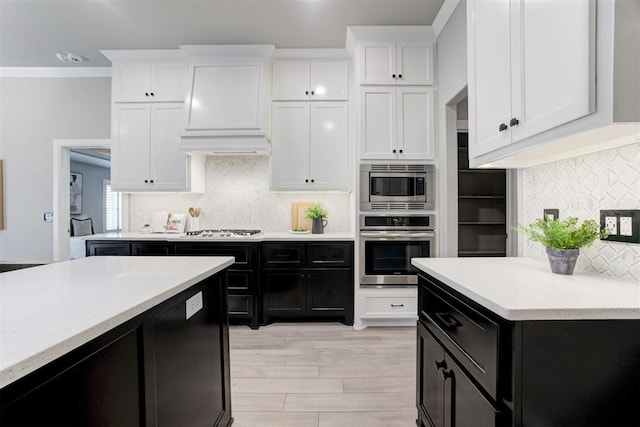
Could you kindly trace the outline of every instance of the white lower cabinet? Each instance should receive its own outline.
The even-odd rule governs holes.
[[[275,191],[292,190],[341,190],[345,191],[349,189],[349,153],[348,104],[341,102],[277,102],[272,105],[272,152],[270,160],[271,176],[271,189]]]
[[[417,319],[417,288],[386,288],[382,289],[370,288],[361,288],[359,294],[360,318],[365,320],[388,319]]]
[[[435,158],[435,89],[424,87],[408,87],[381,86],[377,87],[363,87],[361,91],[361,159],[404,159],[431,160]]]
[[[179,133],[182,125],[184,110],[184,103],[159,103],[157,104],[114,104],[113,110],[112,181],[113,191],[185,191],[202,192],[204,179],[203,158],[192,158],[181,150]],[[199,173],[203,176],[194,176]]]

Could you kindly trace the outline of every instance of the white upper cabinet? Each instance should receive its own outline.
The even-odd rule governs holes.
[[[367,85],[434,85],[434,43],[430,41],[406,41],[404,42],[360,42],[360,84]]]
[[[271,178],[271,189],[276,191],[289,190],[348,190],[349,184],[348,104],[344,103],[325,102],[321,103],[278,102],[272,104],[272,152],[270,160]]]
[[[595,112],[595,0],[560,0],[551,2],[516,0],[502,1],[467,1],[468,35],[469,151],[470,158],[479,157]]]
[[[197,191],[202,192],[204,188],[196,188],[198,183],[192,174],[201,168],[194,163],[203,159],[193,159],[182,151],[179,146],[179,133],[182,125],[183,103],[132,103],[130,104],[115,104],[113,110],[112,172],[111,178],[114,191],[128,192],[133,191]]]
[[[114,64],[112,71],[112,90],[113,102],[184,102],[186,94],[186,87],[187,67],[185,63],[179,62],[150,64],[146,63],[130,63]]]
[[[434,160],[435,156],[435,89],[423,87],[381,87],[363,87],[361,91],[361,143],[360,158],[365,159],[386,159],[390,160],[399,159]]]
[[[186,131],[211,130],[229,134],[240,132],[247,135],[247,131],[264,134],[264,106],[265,98],[264,65],[252,63],[244,64],[201,64],[191,65],[189,73],[190,79],[186,107]]]
[[[314,61],[292,60],[279,60],[273,63],[272,84],[272,101],[309,101],[348,100],[349,74],[348,61]]]

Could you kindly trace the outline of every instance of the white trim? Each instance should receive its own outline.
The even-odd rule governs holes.
[[[437,15],[432,23],[432,27],[436,37],[438,37],[441,32],[452,15],[460,2],[460,0],[445,0],[441,7]]]
[[[311,49],[301,48],[287,48],[283,49],[276,49],[271,58],[274,59],[346,59],[350,59],[349,52],[345,49],[326,49],[320,48],[316,49],[310,48]]]
[[[111,67],[0,67],[0,78],[75,78],[98,77],[111,77]]]

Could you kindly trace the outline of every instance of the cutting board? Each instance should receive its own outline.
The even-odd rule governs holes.
[[[310,231],[312,227],[312,223],[311,219],[305,217],[305,212],[309,207],[313,205],[313,202],[293,202],[292,205],[292,230],[302,229]]]

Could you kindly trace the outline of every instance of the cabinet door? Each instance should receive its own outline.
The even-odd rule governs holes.
[[[427,43],[423,42],[399,42],[397,45],[397,61],[396,72],[397,77],[396,82],[400,85],[430,85],[434,84],[434,51],[432,42]]]
[[[349,186],[349,157],[348,104],[344,103],[312,103],[310,107],[310,127],[309,170],[310,188],[316,190],[347,190]]]
[[[121,64],[112,66],[112,102],[149,102],[151,89],[151,66],[148,64]]]
[[[311,318],[325,318],[327,319],[340,317],[352,310],[353,302],[353,274],[351,270],[307,270],[307,315]]]
[[[261,283],[263,298],[263,323],[268,323],[270,318],[300,318],[305,315],[306,309],[305,277],[303,273],[298,270],[263,270],[263,279]]]
[[[397,106],[398,158],[405,159],[434,159],[435,155],[434,149],[435,145],[435,89],[415,87],[410,88],[398,87],[397,92]]]
[[[435,427],[443,427],[445,423],[444,403],[445,385],[440,371],[446,367],[444,350],[440,345],[431,335],[421,323],[418,323],[417,331],[417,335],[416,402],[420,418],[428,418]]]
[[[179,132],[181,128],[183,115],[183,103],[165,103],[161,104],[152,104],[151,109],[151,148],[150,152],[151,174],[153,184],[151,189],[165,191],[185,191],[188,187],[187,166],[188,158],[184,151],[180,149],[180,139]]]
[[[362,143],[361,154],[361,158],[366,159],[396,159],[397,156],[394,151],[397,145],[396,136],[396,87],[384,86],[386,87],[367,87],[362,89],[361,94],[361,137]]]
[[[128,242],[97,242],[87,241],[87,256],[130,256],[130,248]]]
[[[136,256],[164,256],[173,255],[175,252],[174,245],[169,243],[161,242],[131,242],[131,255]]]
[[[305,61],[278,61],[273,63],[272,88],[272,100],[284,101],[307,100],[310,98],[309,66],[309,62]]]
[[[257,132],[263,130],[263,64],[215,64],[213,65],[195,65],[190,68],[189,77],[191,85],[188,89],[187,104],[187,118],[186,129],[193,130],[249,131],[253,129]]]
[[[595,12],[596,2],[588,0],[565,1],[552,2],[532,2],[512,1],[511,24],[511,60],[512,114],[508,118],[516,118],[519,123],[511,128],[513,142],[519,141],[582,117],[595,111]]]
[[[309,103],[274,103],[272,107],[272,152],[270,160],[271,176],[271,190],[285,190],[306,189],[309,185]]]
[[[186,95],[186,85],[187,69],[186,64],[180,63],[169,63],[165,64],[153,64],[151,67],[151,94],[150,101],[177,102],[184,102]]]
[[[112,152],[111,183],[113,191],[133,191],[148,190],[150,178],[150,104],[116,104],[113,109],[114,121]]]
[[[348,100],[348,89],[349,85],[348,72],[348,63],[344,61],[324,61],[320,62],[310,62],[309,87],[311,91],[311,100]]]
[[[511,137],[508,127],[511,116],[511,90],[510,3],[493,1],[468,1],[467,6],[468,77],[469,81],[468,99],[469,103],[469,157],[476,157],[511,143]],[[552,72],[559,71],[548,69]]]
[[[396,73],[396,44],[392,42],[362,42],[360,50],[360,62],[361,66],[360,79],[360,84],[370,84],[393,85],[397,84]]]

